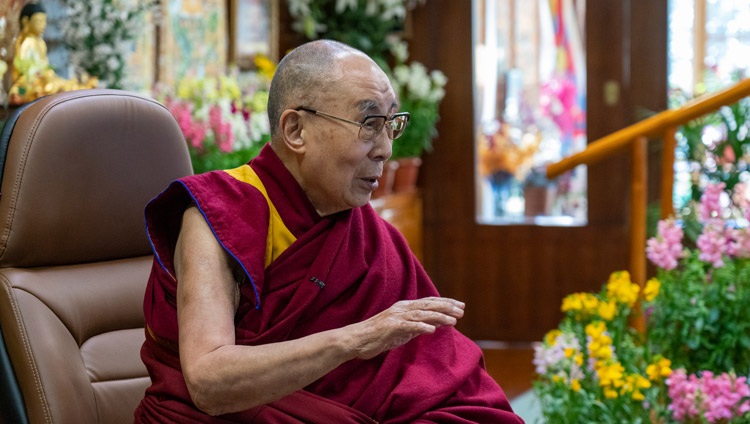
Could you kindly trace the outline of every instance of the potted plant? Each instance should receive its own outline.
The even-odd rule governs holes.
[[[436,125],[439,119],[439,105],[445,94],[445,86],[448,80],[440,70],[428,71],[424,65],[418,62],[405,63],[408,56],[408,47],[404,41],[393,46],[392,51],[397,63],[392,70],[388,70],[392,85],[400,101],[400,110],[410,112],[410,120],[406,130],[401,137],[393,141],[391,160],[397,163],[393,185],[394,192],[411,190],[415,187],[422,154],[426,151],[431,151],[433,140],[437,134]]]

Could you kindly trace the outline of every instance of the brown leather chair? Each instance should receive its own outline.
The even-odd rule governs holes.
[[[143,298],[152,258],[144,226],[143,211],[145,204],[173,179],[193,173],[183,135],[169,111],[157,102],[133,93],[114,90],[84,90],[48,96],[29,104],[9,119],[0,140],[1,193],[0,202],[0,329],[4,343],[0,343],[0,422],[25,423],[133,423],[133,412],[150,380],[138,354],[144,338]]]

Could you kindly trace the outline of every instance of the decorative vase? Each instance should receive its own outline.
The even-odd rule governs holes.
[[[408,192],[416,190],[416,185],[418,177],[419,168],[422,162],[421,158],[417,157],[410,157],[408,158],[402,158],[396,159],[398,166],[394,175],[393,190],[394,193]]]

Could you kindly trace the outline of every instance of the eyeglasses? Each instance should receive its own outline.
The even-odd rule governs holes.
[[[358,122],[335,116],[306,107],[301,106],[293,109],[297,111],[305,111],[312,114],[319,115],[356,125],[359,127],[358,137],[364,141],[372,141],[385,127],[388,137],[392,140],[399,138],[403,133],[410,119],[410,115],[407,111],[394,114],[389,117],[385,115],[366,115],[362,121]]]

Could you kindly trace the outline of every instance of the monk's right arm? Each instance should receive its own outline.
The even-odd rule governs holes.
[[[185,213],[175,252],[175,269],[178,280],[177,301],[181,364],[189,392],[196,406],[211,415],[216,415],[240,411],[271,402],[306,387],[343,363],[354,358],[369,359],[385,351],[404,344],[418,335],[431,333],[442,325],[454,325],[463,314],[463,303],[447,298],[427,298],[411,301],[403,301],[363,322],[311,335],[300,339],[257,346],[241,346],[235,344],[234,316],[238,305],[237,286],[232,275],[230,259],[217,241],[198,209],[190,206]]]

